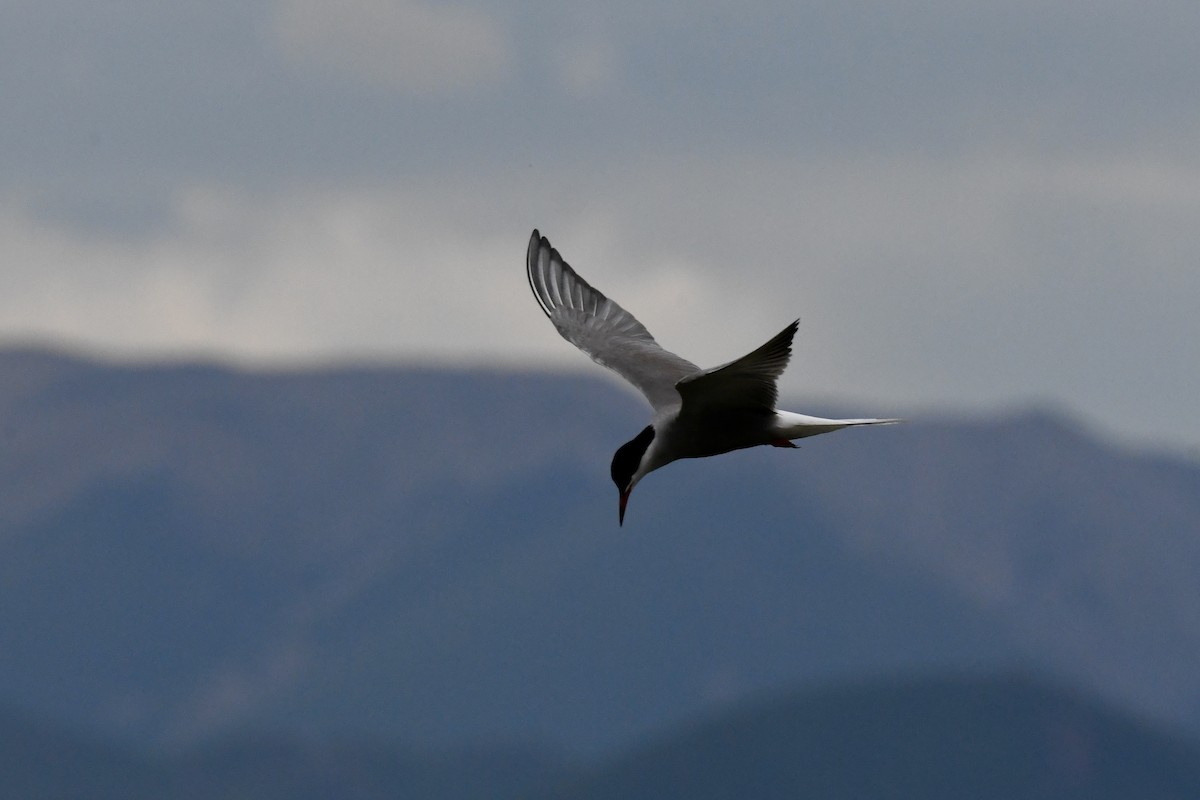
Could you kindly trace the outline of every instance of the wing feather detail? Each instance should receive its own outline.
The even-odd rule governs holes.
[[[679,406],[682,401],[676,385],[680,380],[700,371],[696,365],[662,348],[635,317],[584,280],[566,263],[545,237],[535,229],[531,236],[527,253],[527,275],[534,297],[560,334],[599,364],[616,372],[642,392],[656,411]]]
[[[774,411],[778,396],[777,382],[790,360],[792,341],[800,323],[796,320],[767,342],[747,355],[723,365],[683,377],[676,386],[683,400],[682,412],[687,414],[731,409],[767,412]]]

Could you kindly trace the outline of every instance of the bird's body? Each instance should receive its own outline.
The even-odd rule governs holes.
[[[617,372],[645,395],[655,412],[650,425],[615,452],[611,475],[619,490],[621,523],[631,489],[648,473],[678,459],[704,457],[761,445],[793,447],[792,440],[853,426],[893,423],[895,419],[826,419],[776,409],[777,381],[789,360],[798,320],[748,355],[706,371],[661,347],[634,317],[581,278],[537,230],[533,230],[527,253],[527,274],[533,294],[560,334],[598,363]]]

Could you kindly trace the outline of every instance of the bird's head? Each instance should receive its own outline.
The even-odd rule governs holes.
[[[628,499],[635,485],[649,471],[646,454],[655,435],[654,426],[647,426],[634,438],[616,450],[611,465],[611,476],[620,493],[619,508],[619,524],[623,525],[623,520]]]

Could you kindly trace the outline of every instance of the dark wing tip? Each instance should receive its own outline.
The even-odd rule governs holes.
[[[785,367],[791,355],[793,340],[799,325],[799,319],[796,319],[752,354],[773,360],[780,361],[779,368],[780,372]]]
[[[798,330],[800,319],[798,318],[784,328],[784,332],[786,332],[789,343],[794,337]]]
[[[533,296],[548,318],[551,313],[551,308],[548,302],[545,283],[545,276],[539,266],[543,247],[547,252],[548,256],[547,261],[553,258],[555,254],[548,240],[536,228],[532,231],[527,250],[527,277]]]
[[[527,276],[534,296],[546,315],[553,320],[552,312],[562,307],[593,314],[599,304],[605,302],[607,298],[576,273],[551,244],[547,238],[534,229],[531,236],[527,252]]]
[[[787,332],[787,346],[790,354],[795,335],[797,334],[801,319],[797,318],[784,330]]]

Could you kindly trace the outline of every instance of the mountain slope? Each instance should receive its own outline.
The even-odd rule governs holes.
[[[1024,678],[962,678],[952,680],[931,678],[846,685],[769,700],[681,729],[554,792],[553,797],[586,800],[685,797],[699,800],[735,797],[776,798],[817,797],[832,800],[870,797],[921,800],[1030,798],[1047,800],[1196,797],[1200,792],[1200,751],[1194,745],[1069,692]]]
[[[46,723],[7,707],[0,707],[0,769],[4,796],[29,800],[49,800],[61,798],[82,798],[135,800],[162,797],[162,790],[167,786],[169,770],[151,760],[102,742],[93,737],[72,732],[60,726]]]
[[[497,747],[438,752],[415,752],[377,742],[353,741],[302,741],[286,738],[234,739],[174,756],[144,755],[110,745],[97,738],[31,719],[26,715],[0,707],[0,768],[4,796],[26,800],[61,800],[66,797],[93,800],[216,800],[253,797],[259,800],[300,800],[336,797],[346,800],[371,800],[400,797],[422,797],[456,800],[518,798],[565,780],[569,768],[554,757],[529,751]]]
[[[1200,745],[1063,688],[1025,677],[962,675],[844,682],[774,695],[714,711],[701,719],[667,729],[621,755],[588,765],[571,764],[528,751],[496,747],[426,753],[364,740],[230,739],[171,757],[140,757],[0,710],[0,769],[8,795],[34,800],[67,797],[133,800],[140,798],[298,800],[336,796],[348,800],[403,797],[573,800],[754,797],[889,798],[893,800],[953,800],[961,797],[1102,800],[1135,797],[1147,800],[1184,800],[1200,793]]]
[[[1110,448],[1058,418],[1037,414],[971,422],[926,422],[819,437],[792,453],[765,448],[671,466],[639,485],[621,530],[606,466],[614,448],[645,423],[639,401],[601,381],[541,374],[394,368],[249,373],[208,365],[122,366],[27,351],[0,354],[0,603],[13,623],[0,627],[0,698],[142,743],[176,748],[239,731],[285,731],[441,744],[485,740],[546,742],[560,749],[601,752],[698,710],[801,681],[911,669],[1030,663],[1134,707],[1199,727],[1200,591],[1189,566],[1200,562],[1200,466]]]

